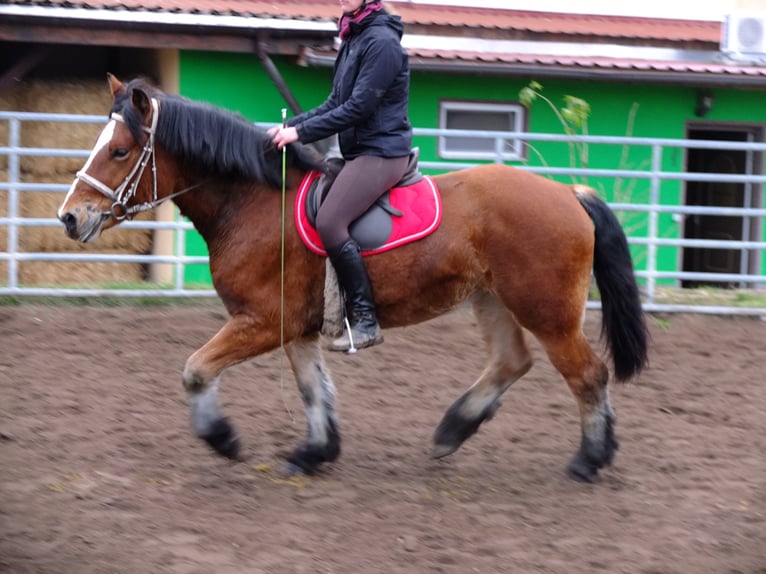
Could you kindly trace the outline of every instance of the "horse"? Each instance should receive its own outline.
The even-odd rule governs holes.
[[[429,320],[465,304],[472,305],[487,351],[487,366],[474,383],[448,407],[433,435],[433,458],[452,454],[497,412],[501,396],[534,364],[525,333],[536,337],[567,384],[579,408],[582,441],[566,467],[571,479],[595,482],[601,469],[611,464],[619,445],[614,430],[616,417],[608,396],[609,358],[617,381],[634,380],[648,364],[648,331],[625,233],[608,205],[589,187],[565,184],[504,164],[487,164],[432,176],[441,194],[443,214],[439,227],[427,237],[366,258],[381,328],[402,327]],[[75,178],[57,213],[68,237],[86,243],[139,212],[172,200],[206,241],[213,285],[230,318],[212,338],[187,358],[181,380],[188,397],[192,431],[220,455],[240,460],[240,437],[217,403],[217,391],[223,372],[231,366],[280,348],[284,350],[305,407],[307,437],[287,455],[286,469],[311,475],[340,457],[341,439],[335,387],[323,357],[321,332],[324,312],[325,258],[307,249],[292,225],[283,226],[281,212],[291,222],[297,185],[309,170],[322,170],[324,163],[307,145],[291,144],[285,152],[276,149],[265,131],[233,111],[168,93],[140,78],[124,83],[110,73],[108,82],[113,100],[108,121],[84,165]],[[608,357],[602,360],[585,337],[582,326],[593,274],[600,294],[602,310],[601,334]]]

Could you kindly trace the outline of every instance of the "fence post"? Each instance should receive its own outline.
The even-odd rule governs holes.
[[[8,173],[10,186],[8,196],[8,217],[9,223],[7,236],[8,262],[8,287],[12,291],[18,288],[18,254],[19,232],[19,194],[18,185],[20,181],[20,158],[19,154],[21,143],[20,130],[21,124],[19,118],[9,118],[9,141],[10,153],[8,161]]]
[[[749,273],[750,265],[750,249],[742,249],[741,254],[740,267],[739,271],[741,275],[745,275]],[[750,241],[751,227],[751,217],[748,215],[743,216],[742,226],[741,241]],[[744,185],[744,191],[743,206],[747,208],[752,206],[753,183],[747,182]],[[746,159],[746,164],[745,169],[746,173],[754,173],[754,152],[750,150],[745,151]],[[748,144],[754,141],[753,134],[748,132]],[[740,281],[739,288],[743,289],[747,288],[747,283]]]
[[[659,175],[661,171],[662,148],[660,144],[655,143],[651,145],[652,153],[651,181],[650,192],[649,230],[649,241],[647,255],[647,269],[648,273],[647,292],[647,303],[654,303],[655,294],[657,265],[657,254],[658,222],[659,214],[657,209],[659,205],[660,185],[660,180]]]
[[[184,260],[186,256],[186,233],[184,229],[177,229],[175,232],[175,247],[176,251],[175,276],[174,280],[175,284],[175,289],[179,291],[183,290],[185,281],[184,275],[185,269],[185,265]],[[176,214],[176,221],[180,220],[181,218],[180,214]],[[173,213],[177,213],[175,209]]]

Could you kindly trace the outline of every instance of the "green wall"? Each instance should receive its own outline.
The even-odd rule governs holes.
[[[586,81],[537,80],[543,85],[542,94],[558,108],[564,107],[564,96],[570,95],[583,99],[592,106],[587,132],[592,135],[683,139],[686,135],[687,122],[699,120],[694,114],[696,87],[657,86]],[[462,99],[505,102],[518,100],[519,91],[536,78],[518,79],[484,77],[456,78],[441,74],[416,74],[412,79],[411,118],[416,127],[437,127],[440,101],[446,99]],[[715,89],[715,105],[704,121],[747,122],[765,122],[766,116],[763,112],[766,96],[763,92]],[[647,146],[631,146],[627,148],[610,144],[588,144],[588,167],[596,169],[651,170],[652,149]],[[647,204],[650,197],[650,180],[631,178],[622,179],[589,177],[585,182],[596,189],[609,202]],[[524,164],[530,166],[568,167],[573,166],[568,145],[564,143],[531,142],[536,151],[530,151]],[[562,125],[553,110],[543,100],[537,100],[529,110],[527,130],[532,133],[563,133]],[[649,215],[640,212],[618,211],[618,215],[629,236],[644,237],[648,235]],[[680,265],[681,249],[663,245],[656,250],[656,267],[658,271],[675,271]],[[683,201],[681,181],[662,181],[659,188],[659,202],[664,205],[679,205]],[[661,164],[662,171],[684,171],[685,151],[680,148],[662,148]],[[661,214],[657,221],[659,237],[679,239],[682,229],[670,214]],[[415,145],[420,145],[422,158],[437,159],[435,138],[419,138]],[[631,246],[636,269],[647,269],[647,247]],[[675,284],[675,279],[658,283]],[[633,120],[630,130],[628,121],[632,114]],[[557,178],[568,182],[572,178]]]
[[[464,76],[414,71],[411,82],[410,119],[416,128],[437,128],[440,100],[466,100],[496,102],[516,102],[520,89],[536,79],[543,85],[543,94],[557,107],[563,106],[566,94],[586,100],[592,108],[587,131],[592,135],[626,136],[681,139],[685,137],[687,122],[699,120],[694,114],[697,88],[584,81],[542,80],[534,77],[518,79],[474,75]],[[183,52],[180,61],[180,90],[183,95],[238,111],[253,121],[279,123],[285,103],[255,55]],[[766,122],[764,92],[738,90],[714,89],[716,103],[704,121],[745,122]],[[330,90],[331,69],[301,67],[289,64],[285,59],[275,58],[274,62],[303,109],[308,109],[322,102]],[[647,170],[651,167],[651,148],[644,146],[632,146],[627,149],[615,145],[589,144],[588,149],[588,168]],[[644,203],[649,201],[650,183],[645,179],[587,178],[587,182],[609,202]],[[568,144],[562,143],[532,142],[536,151],[529,152],[524,164],[530,166],[572,167]],[[535,133],[562,133],[562,125],[548,105],[539,99],[528,113],[528,131]],[[617,214],[630,236],[647,236],[648,215],[624,211]],[[673,247],[660,247],[657,251],[657,270],[672,271],[680,266],[680,249]],[[659,190],[660,204],[677,205],[682,202],[682,182],[663,181]],[[661,157],[663,171],[683,171],[685,152],[679,148],[664,148]],[[419,136],[413,144],[420,147],[422,161],[438,161],[436,138]],[[682,230],[669,214],[661,214],[658,221],[660,237],[677,238]],[[210,283],[206,266],[187,267],[185,281],[191,283]],[[205,253],[205,246],[195,232],[187,235],[187,254]],[[631,246],[637,269],[646,269],[647,248]],[[633,129],[628,133],[628,120],[632,109],[634,113]]]

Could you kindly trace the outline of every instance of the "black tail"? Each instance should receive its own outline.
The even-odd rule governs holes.
[[[607,204],[591,190],[585,192],[577,191],[577,198],[592,220],[595,228],[595,240],[593,270],[601,296],[602,312],[602,336],[606,339],[614,364],[615,375],[618,380],[625,381],[639,374],[647,364],[648,333],[626,237],[619,222]]]

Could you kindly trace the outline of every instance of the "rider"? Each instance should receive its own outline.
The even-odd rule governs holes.
[[[349,235],[348,227],[404,175],[412,142],[412,128],[408,118],[409,78],[409,63],[406,51],[401,44],[403,25],[399,17],[388,13],[380,0],[338,0],[343,13],[339,22],[340,49],[335,62],[331,92],[324,103],[291,119],[285,127],[274,127],[269,132],[279,149],[292,142],[310,143],[337,134],[341,153],[346,161],[317,213],[316,228],[336,272],[351,311],[351,333],[332,342],[330,350],[349,351],[351,337],[355,347],[362,348],[382,343],[383,337],[378,325],[370,280],[358,245]]]

